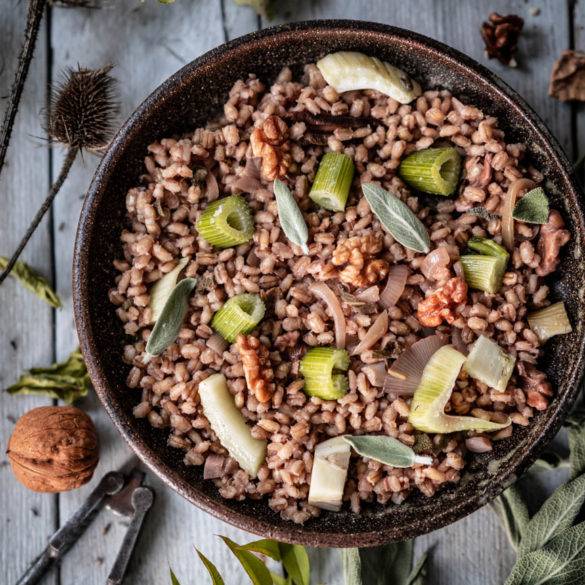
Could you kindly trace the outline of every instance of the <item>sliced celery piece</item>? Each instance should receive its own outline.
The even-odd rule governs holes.
[[[304,391],[309,395],[326,400],[335,400],[341,398],[347,393],[348,385],[348,380],[346,375],[334,372],[334,370],[347,370],[349,366],[349,355],[346,350],[329,347],[318,347],[309,349],[301,361],[299,370],[305,379]]]
[[[497,257],[507,262],[509,258],[509,253],[505,248],[493,240],[481,237],[472,237],[467,244],[470,249],[483,255]]]
[[[337,511],[341,508],[344,490],[351,454],[351,446],[341,437],[335,437],[318,444],[315,449],[308,500],[310,504],[326,510]]]
[[[505,423],[497,423],[473,417],[445,415],[444,409],[450,397],[456,380],[466,357],[450,345],[446,345],[435,352],[425,367],[418,387],[415,391],[411,405],[409,421],[417,430],[433,433],[448,433],[471,430],[480,431],[492,431],[501,429],[509,425],[509,421]]]
[[[528,315],[528,322],[530,327],[536,334],[542,343],[554,336],[572,332],[572,327],[567,315],[563,301],[552,304],[552,305]]]
[[[326,82],[339,92],[343,92],[364,89],[376,90],[389,96],[402,104],[410,103],[421,94],[421,86],[403,71],[387,63],[359,52],[347,51],[343,51],[329,54],[316,63]]]
[[[263,301],[258,295],[244,293],[230,298],[215,314],[211,323],[212,328],[224,338],[228,342],[233,343],[239,334],[245,334],[250,332],[257,326],[264,316],[265,312],[265,306]]]
[[[398,173],[407,184],[423,192],[447,196],[453,194],[458,184],[461,171],[461,157],[455,147],[442,147],[438,148],[430,148],[412,153],[401,162]]]
[[[501,288],[503,276],[505,272],[505,266],[499,258],[481,255],[462,255],[460,259],[463,270],[464,277],[469,287],[479,290],[494,294]]]
[[[240,195],[233,195],[215,201],[209,204],[203,212],[196,224],[197,231],[210,244],[218,248],[227,248],[245,243],[252,239],[254,231],[254,223],[248,204]]]
[[[354,174],[354,165],[352,159],[347,155],[343,153],[328,152],[322,158],[313,183],[309,196],[316,204],[325,209],[332,211],[344,211]]]
[[[501,392],[505,391],[514,368],[516,359],[512,356],[504,352],[500,346],[494,341],[482,335],[472,345],[464,367],[469,375],[490,387],[495,389]]]
[[[225,376],[221,374],[215,374],[202,381],[199,385],[199,394],[204,414],[218,438],[220,443],[248,474],[252,477],[256,477],[259,469],[265,460],[266,441],[253,438],[251,432],[241,412],[237,409],[233,397],[229,391]]]

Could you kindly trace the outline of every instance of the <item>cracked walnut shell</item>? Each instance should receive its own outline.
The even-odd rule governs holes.
[[[86,483],[91,479],[99,458],[98,438],[95,427],[90,417],[78,408],[71,406],[48,406],[33,409],[26,413],[17,421],[8,444],[7,454],[15,477],[26,487],[36,492],[63,492],[77,488]]]

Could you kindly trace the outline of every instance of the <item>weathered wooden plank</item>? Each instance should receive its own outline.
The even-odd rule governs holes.
[[[191,3],[177,3],[172,6],[163,6],[153,2],[138,5],[134,0],[126,0],[110,4],[100,11],[53,9],[52,28],[55,73],[67,66],[98,67],[110,62],[116,65],[113,73],[120,81],[121,120],[125,118],[159,83],[187,62],[224,41],[220,0],[208,3],[205,11]],[[169,565],[189,583],[195,574],[202,580],[204,573],[193,552],[193,545],[201,547],[222,566],[235,571],[236,565],[218,545],[214,534],[227,534],[235,539],[246,540],[243,534],[203,513],[153,478],[157,496],[155,506],[146,523],[127,583],[167,583]],[[73,242],[82,199],[98,160],[86,153],[83,163],[78,161],[55,206],[55,233],[57,285],[66,305],[57,318],[56,344],[59,357],[65,356],[76,344],[71,305],[70,281]],[[125,531],[125,521],[103,513],[95,522],[62,565],[61,580],[63,584],[84,582],[88,585],[104,583]],[[130,451],[93,395],[82,404],[96,422],[101,442],[101,460],[94,480],[81,490],[60,496],[60,521],[64,521],[75,511],[99,478],[107,471],[119,467],[130,455]],[[245,33],[247,24],[256,27],[256,16],[244,7],[228,23],[227,30],[230,36]],[[53,169],[56,173],[62,156],[56,156]],[[80,47],[87,48],[80,55]]]
[[[6,462],[5,448],[16,419],[32,407],[49,404],[50,400],[19,396],[10,396],[3,390],[14,382],[23,369],[31,366],[51,363],[53,356],[52,329],[52,309],[10,278],[0,286],[0,306],[2,310],[2,323],[0,339],[0,496],[0,565],[2,569],[2,580],[8,583],[14,582],[44,545],[56,526],[56,496],[29,492],[14,479]],[[47,59],[45,30],[42,24],[36,50],[36,55],[32,63],[8,153],[7,162],[0,184],[0,199],[2,203],[2,224],[0,228],[0,254],[10,256],[48,189],[48,150],[43,141],[39,112],[46,102]],[[27,3],[11,0],[0,11],[0,110],[3,116],[5,100],[12,82],[26,19]],[[46,218],[24,252],[23,259],[50,278],[52,270],[49,222]],[[57,583],[53,576],[47,583]]]
[[[573,47],[577,50],[585,52],[585,0],[575,0],[573,10]],[[574,109],[575,115],[575,142],[573,156],[575,161],[579,159],[585,155],[585,105],[582,103],[564,107],[570,107]],[[585,185],[585,169],[581,167],[580,177],[583,185]]]

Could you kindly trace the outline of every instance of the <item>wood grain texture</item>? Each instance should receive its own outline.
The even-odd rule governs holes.
[[[585,112],[579,108],[560,104],[546,95],[550,66],[561,50],[570,45],[572,13],[575,19],[574,44],[585,50],[585,0],[576,0],[571,12],[569,0],[474,0],[470,2],[452,0],[278,0],[278,17],[261,25],[315,18],[353,18],[379,21],[412,29],[457,47],[494,70],[531,103],[572,156],[574,134],[585,153]],[[235,6],[231,0],[178,0],[173,6],[162,6],[153,0],[114,0],[98,11],[52,8],[50,31],[53,81],[65,66],[98,67],[110,62],[115,63],[114,74],[120,81],[121,121],[166,77],[196,56],[225,41],[258,28],[259,20],[250,8]],[[77,345],[72,315],[70,279],[72,250],[79,209],[98,160],[88,154],[78,160],[55,204],[52,224],[45,222],[28,247],[26,258],[50,276],[52,240],[55,251],[56,286],[66,306],[56,313],[54,339],[51,310],[10,281],[0,288],[0,303],[6,314],[0,345],[0,379],[6,387],[22,368],[51,361],[53,350],[62,359]],[[149,480],[156,490],[155,505],[147,520],[126,582],[133,585],[169,584],[168,569],[171,565],[184,585],[204,584],[209,581],[192,548],[196,546],[220,567],[229,585],[240,585],[249,582],[216,534],[224,534],[242,543],[254,537],[229,526],[196,509],[153,477]],[[417,540],[417,552],[433,548],[433,567],[429,585],[489,585],[503,583],[514,557],[493,513],[486,507],[458,523]],[[9,156],[10,164],[0,186],[0,197],[5,197],[12,209],[10,222],[0,224],[0,255],[14,246],[31,213],[31,201],[41,199],[49,183],[49,162],[46,148],[34,148],[42,142],[30,137],[41,135],[37,114],[44,101],[48,67],[45,39],[41,38]],[[31,494],[16,484],[6,467],[0,467],[0,564],[5,582],[10,584],[39,550],[57,521],[56,497]],[[103,585],[125,531],[125,520],[106,514],[101,515],[64,561],[60,574],[52,576],[46,583]],[[522,15],[526,20],[525,33],[520,44],[520,68],[511,70],[485,58],[478,29],[491,10]],[[59,519],[62,523],[75,511],[99,477],[127,461],[131,454],[94,396],[88,397],[81,405],[96,421],[103,451],[96,477],[87,487],[59,497]],[[0,10],[0,54],[5,66],[0,75],[0,95],[6,95],[24,16],[24,3],[10,0],[11,11]],[[312,551],[313,583],[342,584],[337,551],[316,554]],[[0,439],[4,445],[11,427],[5,416],[17,415],[39,401],[2,395],[0,399]],[[51,173],[57,175],[63,153],[54,149]],[[533,4],[541,8],[538,17],[529,12]],[[580,121],[576,133],[572,132],[572,119]],[[26,172],[32,159],[36,173]],[[16,351],[9,342],[14,338],[19,345]],[[40,512],[38,518],[31,513],[33,506]],[[19,547],[14,547],[14,533],[18,536]]]
[[[30,397],[9,395],[2,390],[13,383],[24,368],[51,363],[53,356],[53,332],[52,309],[9,277],[0,288],[0,303],[2,318],[0,341],[0,560],[2,582],[13,583],[45,544],[48,536],[56,529],[57,496],[39,494],[28,491],[14,479],[7,464],[5,453],[7,442],[16,419],[30,408],[50,404],[49,400]],[[35,58],[32,63],[13,134],[0,186],[0,199],[2,206],[0,232],[0,254],[10,256],[48,190],[48,150],[43,139],[39,112],[46,102],[47,60],[45,28],[41,25]],[[0,96],[9,95],[26,20],[26,3],[9,0],[0,11]],[[50,279],[52,272],[50,223],[46,217],[24,252],[23,258]],[[3,117],[5,103],[2,99],[0,111]],[[46,583],[56,583],[54,575]],[[20,546],[15,546],[16,536]]]

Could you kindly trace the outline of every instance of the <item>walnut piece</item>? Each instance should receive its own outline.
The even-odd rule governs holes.
[[[236,342],[241,358],[248,389],[251,391],[259,402],[264,403],[268,402],[271,398],[274,392],[275,386],[273,382],[274,374],[269,359],[269,350],[262,344],[258,338],[252,335],[245,335],[241,334],[237,337]]]
[[[561,57],[554,63],[549,84],[549,95],[561,101],[585,101],[585,53],[571,50],[562,51]]]
[[[570,234],[568,230],[564,229],[564,222],[559,212],[553,209],[549,215],[548,222],[541,227],[537,248],[541,258],[541,262],[536,271],[539,276],[545,276],[555,271],[559,261],[560,248],[568,242],[570,238]]]
[[[449,324],[453,323],[456,318],[456,310],[457,306],[466,303],[468,287],[464,279],[460,277],[453,277],[445,285],[420,302],[417,308],[417,318],[421,325],[425,327],[438,327],[444,319]]]
[[[15,477],[26,487],[36,492],[63,492],[77,488],[86,483],[91,479],[99,458],[98,438],[93,422],[87,414],[74,406],[47,406],[33,409],[26,413],[18,420],[8,443],[7,454]]]
[[[514,67],[517,65],[515,58],[518,42],[524,23],[523,19],[516,15],[510,15],[504,16],[494,12],[489,15],[488,21],[483,23],[480,30],[484,41],[487,55],[490,59],[497,58],[502,64]]]
[[[368,234],[369,235],[352,237],[339,244],[333,252],[331,264],[324,265],[320,278],[324,280],[337,277],[343,282],[358,288],[375,284],[384,279],[388,274],[389,266],[386,260],[372,258],[383,249],[383,239],[382,235]],[[335,267],[344,267],[340,270],[336,270]]]
[[[251,134],[250,139],[253,155],[261,159],[260,168],[262,178],[268,181],[272,181],[285,175],[289,169],[291,160],[288,151],[288,126],[282,119],[275,115],[271,115],[266,118],[260,127],[254,128]]]

